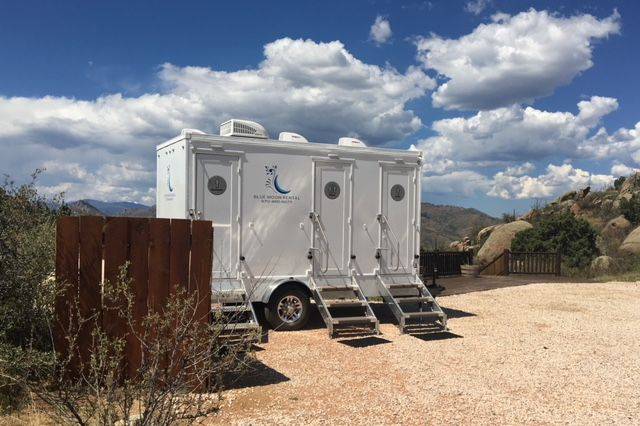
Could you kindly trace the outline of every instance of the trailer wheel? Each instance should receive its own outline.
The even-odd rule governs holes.
[[[299,330],[306,324],[309,317],[310,303],[308,295],[300,289],[293,287],[285,287],[276,291],[272,296],[265,308],[265,314],[268,321],[274,330],[279,331],[288,331]]]

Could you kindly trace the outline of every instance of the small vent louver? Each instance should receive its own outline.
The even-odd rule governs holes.
[[[268,139],[268,134],[265,128],[261,125],[255,122],[245,120],[231,119],[221,124],[220,129],[220,136],[233,136]]]

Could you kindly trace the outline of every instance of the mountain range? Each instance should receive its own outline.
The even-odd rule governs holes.
[[[424,202],[421,208],[421,222],[422,226],[421,239],[422,247],[431,249],[435,248],[446,249],[450,242],[462,239],[467,236],[476,235],[479,230],[485,227],[499,223],[499,219],[490,216],[476,209],[444,205],[436,205]],[[110,202],[88,199],[83,199],[67,204],[75,215],[129,216],[138,217],[155,217],[155,207],[131,202]]]
[[[84,199],[68,203],[68,206],[74,215],[89,215],[112,216],[147,217],[155,217],[155,206],[147,206],[142,204],[131,202],[110,202],[88,199]]]
[[[447,250],[450,242],[455,241],[460,241],[467,236],[473,240],[478,231],[488,226],[497,224],[503,222],[499,219],[473,208],[466,208],[457,206],[445,205],[439,205],[423,202],[421,208],[421,246],[426,249],[432,249],[437,248],[441,250]]]

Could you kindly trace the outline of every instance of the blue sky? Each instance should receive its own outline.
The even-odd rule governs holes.
[[[46,167],[39,186],[48,195],[64,191],[68,199],[89,198],[154,203],[154,145],[188,127],[214,132],[221,121],[232,116],[254,119],[265,124],[272,135],[284,130],[297,131],[316,141],[329,142],[347,134],[359,137],[371,145],[424,149],[427,165],[423,176],[424,201],[475,207],[495,215],[511,210],[524,211],[536,200],[547,200],[575,187],[608,185],[616,175],[632,173],[640,164],[640,84],[636,73],[640,63],[640,3],[633,1],[536,2],[487,0],[458,1],[240,2],[138,2],[24,1],[0,4],[0,146],[6,149],[0,159],[0,171],[19,179],[37,167]]]

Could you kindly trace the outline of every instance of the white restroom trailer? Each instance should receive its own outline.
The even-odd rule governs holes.
[[[421,178],[422,152],[416,151],[372,148],[355,139],[342,138],[338,144],[310,143],[298,134],[282,133],[278,140],[269,139],[266,130],[255,122],[232,120],[222,124],[220,136],[185,129],[179,136],[157,146],[157,217],[211,220],[214,228],[214,259],[212,275],[213,309],[235,314],[237,330],[257,328],[256,311],[264,309],[266,318],[274,329],[293,330],[303,327],[308,318],[312,299],[317,305],[331,336],[349,333],[378,333],[378,321],[368,302],[373,297],[381,297],[394,314],[402,331],[422,330],[439,331],[446,329],[446,317],[419,277]]]

